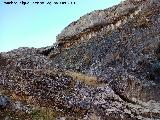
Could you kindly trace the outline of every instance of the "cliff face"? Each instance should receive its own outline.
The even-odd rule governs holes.
[[[72,120],[72,119],[93,120],[134,120],[141,119],[145,120],[160,119],[160,24],[160,0],[128,0],[120,4],[107,9],[94,11],[81,17],[79,20],[75,21],[65,28],[57,37],[57,41],[54,45],[49,47],[36,49],[34,48],[21,48],[0,54],[0,117],[3,119],[29,119],[41,119],[48,120],[59,119],[63,120],[67,119]]]

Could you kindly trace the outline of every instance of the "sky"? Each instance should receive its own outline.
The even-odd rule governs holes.
[[[49,46],[56,42],[56,37],[66,26],[72,22],[77,20],[82,16],[94,10],[104,9],[120,3],[123,0],[23,0],[23,3],[26,2],[30,2],[27,4],[23,5],[21,0],[12,0],[12,2],[18,2],[15,4],[16,3],[8,4],[3,3],[6,2],[11,2],[11,0],[0,0],[0,52],[4,52],[19,48],[20,47],[34,47],[36,48]],[[44,2],[44,4],[36,4],[32,2]],[[61,2],[67,2],[67,4],[60,4],[60,1]],[[55,4],[54,2],[58,2],[59,4]],[[47,2],[51,2],[50,4]]]

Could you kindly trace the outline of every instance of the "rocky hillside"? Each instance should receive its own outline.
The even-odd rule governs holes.
[[[20,48],[4,53],[0,53],[0,120],[160,120],[160,0],[126,0],[120,4],[107,9],[94,11],[81,17],[67,26],[57,37],[57,42],[52,46],[41,48]]]

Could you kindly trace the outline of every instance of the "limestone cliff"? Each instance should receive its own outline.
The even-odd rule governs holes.
[[[94,11],[83,16],[78,20],[73,22],[65,28],[57,37],[57,42],[53,45],[49,47],[34,49],[36,48],[21,48],[0,54],[0,119],[40,120],[38,119],[47,120],[131,120],[160,120],[160,0],[127,0],[118,5],[102,10]]]

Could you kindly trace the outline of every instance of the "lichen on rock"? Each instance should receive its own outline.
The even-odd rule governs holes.
[[[35,120],[39,119],[46,120],[102,120],[160,120],[160,34],[160,0],[126,0],[118,5],[102,10],[97,10],[80,17],[80,19],[69,24],[57,37],[57,42],[53,45],[41,48],[20,48],[7,52],[0,53],[0,119],[16,119]]]

